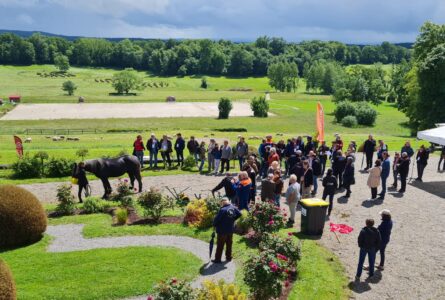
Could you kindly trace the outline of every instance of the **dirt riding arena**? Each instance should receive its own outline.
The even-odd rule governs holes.
[[[445,299],[445,228],[443,224],[445,217],[445,173],[436,173],[438,157],[432,156],[425,171],[423,183],[413,182],[407,185],[406,193],[402,195],[393,190],[389,191],[384,201],[375,200],[369,202],[370,190],[366,184],[368,175],[358,172],[362,155],[358,155],[356,165],[356,183],[352,188],[352,196],[348,199],[342,198],[341,194],[337,194],[334,201],[334,209],[330,219],[326,223],[324,235],[319,239],[319,243],[331,250],[340,258],[350,279],[351,297],[357,299]],[[375,278],[365,282],[366,272],[363,272],[361,283],[351,282],[355,275],[358,258],[357,236],[366,218],[375,218],[377,226],[380,222],[379,212],[383,209],[389,209],[392,213],[394,224],[391,240],[387,248],[385,270],[381,272],[377,271]],[[191,187],[185,192],[193,197],[194,193],[206,196],[213,187],[223,178],[221,177],[194,175],[175,175],[171,176],[144,177],[144,188],[151,186],[163,187],[167,185],[180,189]],[[21,185],[36,194],[43,202],[54,202],[57,187],[60,183]],[[339,235],[340,243],[333,233],[329,233],[329,222],[349,224],[355,230],[349,235]],[[93,193],[99,195],[103,191],[100,182],[94,181],[92,185]],[[392,185],[392,177],[387,182]],[[381,258],[377,255],[377,264]],[[299,228],[298,221],[295,227]]]
[[[4,115],[0,120],[43,120],[66,119],[98,119],[121,118],[156,118],[179,117],[218,117],[218,102],[178,102],[176,103],[94,103],[88,104],[84,103],[74,104],[20,104],[13,110]],[[234,117],[251,116],[252,112],[249,103],[234,102],[230,115]]]

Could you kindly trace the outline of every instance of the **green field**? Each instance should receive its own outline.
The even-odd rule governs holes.
[[[275,136],[275,139],[285,139],[300,135],[313,135],[315,131],[315,113],[317,100],[322,103],[326,114],[325,119],[326,141],[334,140],[334,133],[341,133],[345,144],[352,140],[360,144],[372,132],[377,139],[382,139],[388,144],[391,151],[400,149],[406,139],[410,139],[416,147],[420,144],[410,137],[410,131],[405,125],[407,119],[403,113],[399,112],[393,104],[385,103],[375,107],[379,113],[374,127],[345,128],[334,121],[333,112],[335,108],[330,96],[309,94],[304,92],[304,80],[300,80],[299,88],[296,93],[271,93],[270,109],[275,116],[267,118],[239,117],[222,120],[211,118],[111,119],[18,121],[0,121],[0,164],[9,164],[17,160],[12,135],[17,134],[23,138],[31,137],[33,142],[25,145],[25,153],[32,155],[38,151],[47,151],[51,156],[75,158],[75,152],[81,148],[89,148],[89,159],[107,155],[114,156],[123,150],[131,154],[134,137],[140,132],[146,140],[153,131],[158,137],[164,134],[173,135],[180,131],[186,137],[193,135],[199,138],[207,137],[228,138],[234,144],[239,134],[244,135],[250,145],[258,146],[259,141],[248,139],[256,136],[261,137],[267,134],[284,133],[283,137]],[[216,101],[222,96],[228,97],[234,100],[250,99],[270,89],[267,78],[251,78],[239,79],[220,77],[209,77],[210,88],[206,90],[200,88],[200,78],[167,78],[153,77],[144,73],[148,81],[163,80],[171,83],[165,90],[153,88],[146,89],[137,96],[108,96],[108,92],[113,92],[110,84],[94,82],[97,77],[109,77],[116,71],[107,69],[85,69],[73,68],[69,71],[76,74],[75,80],[79,80],[78,94],[84,95],[88,101],[163,101],[166,95],[175,95],[179,100],[196,101]],[[64,79],[58,78],[42,78],[35,73],[42,70],[51,71],[54,66],[38,66],[24,67],[0,66],[0,95],[6,95],[13,92],[21,92],[24,102],[75,102],[77,97],[64,96],[60,86]],[[27,135],[25,129],[83,129],[98,130],[97,134],[70,134],[81,139],[77,142],[54,142],[43,135]],[[217,129],[244,128],[248,132],[218,132]],[[0,182],[11,182],[8,178],[10,171],[0,171]],[[240,87],[253,89],[249,92],[239,92],[229,91]],[[40,179],[36,181],[46,181],[55,179]],[[145,175],[153,175],[153,172],[145,172]],[[165,174],[164,170],[155,174]],[[180,172],[172,170],[168,173]]]

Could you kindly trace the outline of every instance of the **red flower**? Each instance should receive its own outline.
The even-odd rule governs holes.
[[[286,280],[284,285],[286,286],[284,287],[289,287],[290,283],[289,280]]]
[[[274,223],[273,219],[272,221],[271,219],[268,223],[268,225],[273,225]]]
[[[277,256],[277,258],[285,261],[288,261],[288,258],[287,257],[283,255],[278,253]]]
[[[177,279],[175,278],[174,277],[171,281],[171,285],[172,283],[173,285],[177,283]]]
[[[147,299],[148,300],[154,300],[154,297],[150,295],[149,295]]]
[[[293,236],[293,233],[292,232],[288,232],[288,236]]]
[[[272,261],[269,262],[269,267],[271,268],[272,272],[277,272],[279,269],[277,265]]]
[[[283,216],[286,217],[287,215],[287,213],[284,213]]]

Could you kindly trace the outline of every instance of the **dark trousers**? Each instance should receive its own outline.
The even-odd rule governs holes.
[[[377,187],[374,188],[373,186],[371,189],[371,196],[372,194],[371,198],[373,199],[377,198]]]
[[[401,182],[401,191],[404,192],[405,192],[406,188],[407,174],[400,174]]]
[[[171,162],[170,153],[166,152],[161,152],[161,156],[163,160],[164,164],[164,169],[167,165],[168,162],[168,166],[171,166]]]
[[[177,157],[177,163],[178,165],[182,165],[183,163],[184,158],[183,151],[176,151]]]
[[[224,167],[226,164],[226,171],[227,173],[230,169],[230,161],[231,160],[222,158],[221,161],[221,165],[220,172],[223,173],[224,171]]]
[[[349,182],[348,184],[344,184],[344,188],[346,189],[346,194],[348,197],[351,193],[350,186]]]
[[[372,276],[374,275],[374,268],[376,253],[375,249],[368,249],[360,248],[359,261],[356,276],[359,277],[361,276],[363,268],[363,265],[366,257],[368,254],[369,266],[369,275]]]
[[[394,179],[393,185],[396,189],[398,185],[398,172],[397,170],[393,170],[393,181]]]
[[[239,164],[240,168],[241,171],[243,166],[243,165],[245,161],[245,158],[243,157],[238,157]]]
[[[325,191],[323,191],[322,199],[325,200],[329,196],[329,202],[328,213],[329,217],[333,208],[333,205],[334,193],[331,193],[329,194]]]
[[[336,171],[335,176],[337,178],[338,184],[338,188],[341,188],[343,185],[343,173],[337,173]]]
[[[322,170],[322,172],[321,176],[323,176],[325,172],[327,159],[323,157],[320,157],[320,161]]]
[[[228,261],[232,259],[232,242],[233,234],[218,234],[217,237],[217,247],[215,255],[215,260],[217,261],[221,261],[222,253],[225,245],[226,248],[225,251],[226,260],[228,260]]]
[[[417,163],[417,167],[418,177],[420,179],[422,179],[425,167],[426,167],[426,165],[419,163]]]
[[[388,176],[381,176],[382,188],[382,190],[380,194],[380,197],[384,198],[384,197],[386,193],[387,188],[386,185]]]
[[[372,168],[373,156],[373,152],[366,152],[366,169]]]
[[[379,250],[380,252],[380,256],[381,258],[379,266],[384,267],[385,259],[385,252],[387,244],[388,243],[382,243]]]
[[[87,184],[83,185],[79,185],[78,194],[78,198],[80,203],[84,202],[82,200],[82,192],[85,188],[86,191],[87,185]]]
[[[438,165],[437,171],[438,170],[439,172],[440,168],[440,167],[443,160],[443,166],[442,170],[445,171],[445,155],[441,155]]]

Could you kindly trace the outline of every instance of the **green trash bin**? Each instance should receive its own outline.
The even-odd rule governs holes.
[[[301,210],[301,233],[308,235],[322,235],[324,227],[326,216],[326,211],[329,203],[323,200],[315,198],[309,198],[300,200]]]

